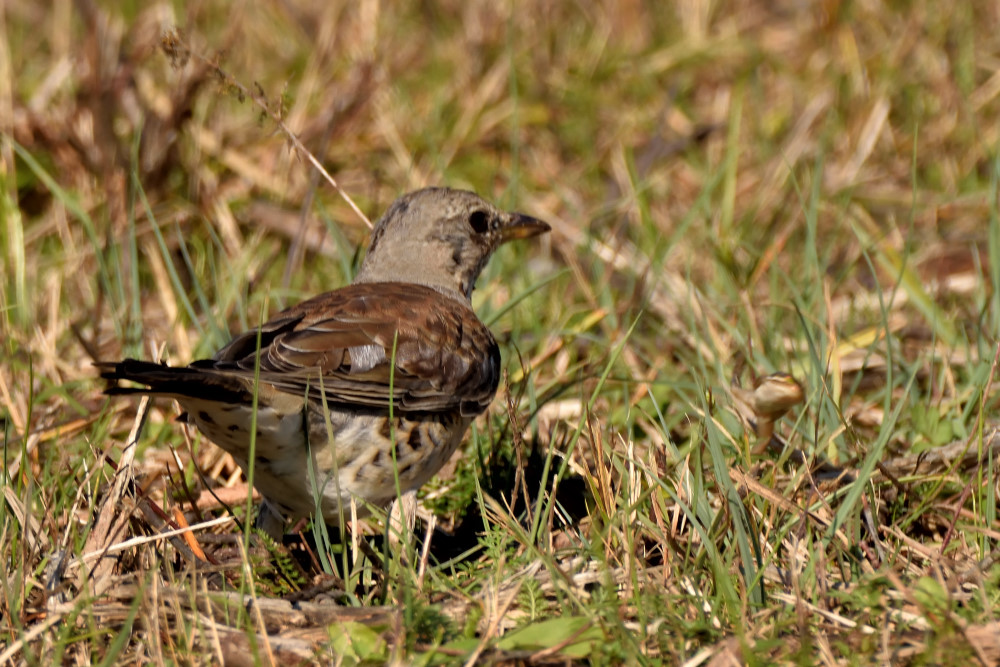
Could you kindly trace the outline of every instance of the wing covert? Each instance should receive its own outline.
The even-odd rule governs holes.
[[[388,410],[390,383],[393,389],[394,410],[406,412],[432,412],[457,409],[470,416],[483,411],[492,400],[499,383],[500,351],[490,331],[480,322],[468,304],[446,297],[431,288],[405,283],[366,283],[353,285],[315,297],[277,315],[261,327],[260,381],[285,392],[309,396],[310,400],[355,405]],[[253,377],[257,337],[256,329],[238,336],[218,353],[210,365],[217,371]],[[395,345],[395,371],[391,362]]]

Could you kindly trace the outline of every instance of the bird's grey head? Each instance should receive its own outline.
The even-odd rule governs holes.
[[[427,285],[447,294],[470,298],[476,279],[497,247],[507,241],[535,236],[549,230],[546,223],[521,214],[501,211],[472,192],[445,188],[425,188],[405,195],[396,200],[375,225],[368,250],[355,282],[407,282]]]

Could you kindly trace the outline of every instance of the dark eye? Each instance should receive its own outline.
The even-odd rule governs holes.
[[[471,227],[478,234],[483,234],[490,230],[489,217],[485,211],[478,210],[471,213],[468,220]]]

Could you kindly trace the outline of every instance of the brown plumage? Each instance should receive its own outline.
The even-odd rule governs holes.
[[[286,309],[261,327],[238,335],[212,357],[180,368],[134,360],[98,363],[101,376],[111,381],[106,394],[149,394],[176,398],[196,426],[247,470],[258,343],[260,351],[254,481],[271,510],[300,517],[320,511],[328,523],[341,522],[349,499],[382,507],[396,495],[396,473],[403,492],[418,488],[450,458],[473,418],[489,407],[499,383],[500,353],[492,334],[476,317],[469,300],[476,279],[495,249],[505,241],[537,235],[549,230],[546,224],[521,214],[501,212],[472,193],[447,189],[423,189],[398,199],[375,226],[368,253],[354,283]],[[271,534],[280,534],[282,525],[273,514],[262,511],[262,523]],[[139,383],[140,387],[118,387],[119,379]]]

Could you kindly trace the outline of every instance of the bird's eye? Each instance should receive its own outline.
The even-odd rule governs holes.
[[[490,230],[490,222],[488,214],[484,211],[478,210],[470,213],[468,220],[471,227],[478,234],[483,234]]]

